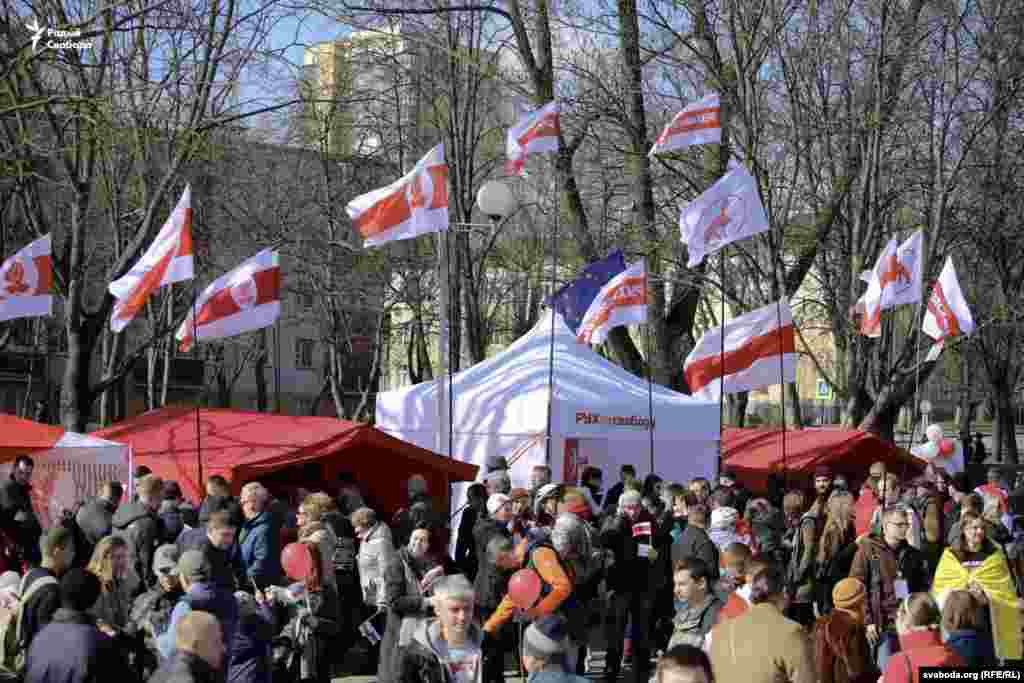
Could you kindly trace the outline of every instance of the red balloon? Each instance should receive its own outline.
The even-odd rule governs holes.
[[[282,565],[288,577],[296,581],[304,581],[313,573],[313,557],[308,547],[302,543],[290,543],[282,550],[281,561]]]
[[[532,608],[540,597],[542,588],[541,579],[535,571],[527,568],[518,571],[509,579],[508,594],[513,603],[521,609],[526,610]]]
[[[939,448],[940,454],[944,456],[949,456],[953,454],[955,450],[955,445],[951,440],[947,439],[943,439],[940,441]]]

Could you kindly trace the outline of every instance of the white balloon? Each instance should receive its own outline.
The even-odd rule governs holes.
[[[942,426],[939,424],[931,424],[926,429],[926,436],[929,442],[936,444],[943,439],[944,435]]]

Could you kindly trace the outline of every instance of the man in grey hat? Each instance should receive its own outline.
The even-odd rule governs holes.
[[[176,626],[186,615],[194,611],[206,611],[217,617],[223,629],[224,642],[228,644],[229,650],[226,662],[230,662],[230,648],[238,622],[238,604],[232,592],[219,586],[213,579],[213,569],[207,556],[199,550],[189,550],[181,554],[177,564],[177,569],[184,594],[173,608],[167,630],[157,635],[156,642],[163,662],[174,656],[176,637]],[[227,666],[224,666],[224,675],[226,676]]]
[[[136,599],[130,612],[129,625],[143,640],[146,649],[140,669],[147,677],[159,667],[159,652],[157,648],[156,636],[168,630],[173,609],[183,595],[177,564],[180,556],[177,547],[171,543],[159,547],[154,553],[153,570],[158,580],[157,585]]]

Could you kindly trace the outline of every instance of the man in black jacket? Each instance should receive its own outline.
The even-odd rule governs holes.
[[[508,583],[512,571],[499,567],[489,555],[488,549],[494,539],[504,537],[511,540],[512,536],[509,525],[514,516],[510,498],[503,494],[494,494],[489,497],[486,507],[489,516],[479,519],[474,529],[474,537],[479,565],[474,585],[475,602],[480,624],[485,623],[497,608],[508,589]],[[503,650],[500,641],[488,642],[484,672],[484,680],[488,683],[499,683],[504,681]]]
[[[34,461],[27,454],[16,457],[9,479],[0,486],[0,522],[15,542],[20,558],[29,565],[37,565],[40,560],[39,542],[42,531],[41,525],[33,508],[31,498],[31,480],[34,469]]]
[[[162,538],[162,525],[157,515],[162,499],[163,481],[156,476],[150,475],[140,480],[136,486],[138,501],[122,505],[115,513],[112,519],[113,533],[124,538],[128,544],[129,558],[129,569],[126,589],[132,598],[144,593],[155,585],[157,581],[152,569],[152,560],[155,549],[160,545]]]
[[[609,592],[609,622],[606,629],[607,645],[605,680],[611,682],[616,680],[620,671],[623,645],[627,622],[632,618],[632,625],[634,661],[633,672],[636,683],[646,683],[649,677],[651,648],[650,617],[655,590],[660,587],[664,579],[659,573],[664,571],[657,562],[659,555],[668,552],[671,541],[670,529],[660,527],[642,507],[640,493],[628,488],[619,498],[618,512],[606,520],[600,534],[601,546],[613,553],[614,561],[606,575]]]
[[[94,681],[115,680],[125,683],[131,683],[134,679],[133,673],[113,640],[98,629],[94,619],[86,612],[97,601],[101,589],[99,579],[91,573],[78,569],[72,569],[62,577],[59,590],[61,605],[50,622],[34,638],[27,654],[25,677],[25,683],[90,683]]]
[[[458,530],[456,548],[454,560],[459,569],[464,573],[471,582],[475,579],[479,562],[476,552],[476,545],[474,539],[474,529],[479,518],[486,514],[485,509],[487,497],[485,488],[482,484],[476,483],[470,486],[467,491],[467,502],[462,514]]]
[[[687,506],[687,524],[678,541],[672,545],[671,552],[673,566],[680,561],[695,558],[700,559],[707,568],[712,583],[719,579],[719,551],[706,532],[709,512],[706,506],[700,503]]]
[[[78,511],[76,515],[76,522],[81,530],[85,540],[93,547],[104,537],[111,534],[113,516],[120,504],[123,493],[123,488],[120,482],[110,481],[103,484],[96,498],[84,504]],[[85,557],[91,557],[91,548],[89,549],[79,549],[84,555],[86,550],[90,551]]]

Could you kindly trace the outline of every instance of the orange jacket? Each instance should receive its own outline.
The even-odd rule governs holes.
[[[574,578],[571,568],[567,572],[563,567],[556,552],[551,547],[538,547],[533,550],[531,558],[533,566],[541,578],[550,588],[550,592],[535,605],[525,612],[526,617],[532,621],[555,612],[572,593]],[[514,615],[516,606],[507,593],[495,611],[483,626],[484,632],[493,633]],[[517,549],[521,557],[525,554],[529,541],[525,539]]]

